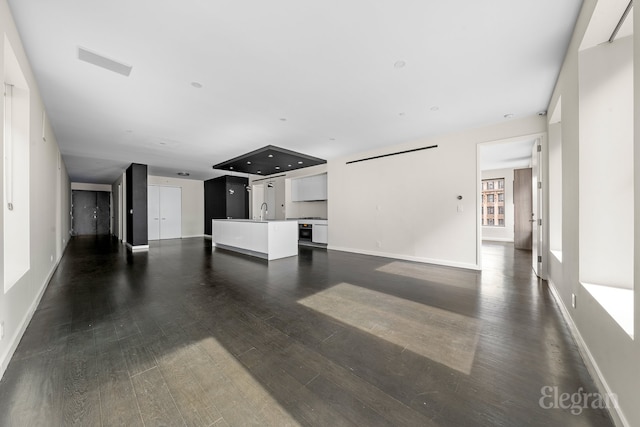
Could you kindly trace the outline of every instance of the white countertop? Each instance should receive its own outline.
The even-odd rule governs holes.
[[[215,221],[239,222],[265,223],[284,222],[298,222],[297,220],[293,219],[280,220],[274,219],[266,219],[262,220],[248,219],[215,219]]]
[[[300,224],[325,225],[329,224],[327,219],[296,219],[292,218],[288,220],[296,221]]]

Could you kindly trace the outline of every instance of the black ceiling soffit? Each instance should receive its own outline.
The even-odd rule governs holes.
[[[221,163],[214,165],[212,169],[217,169],[265,176],[327,163],[326,160],[314,157],[271,145],[264,147]]]

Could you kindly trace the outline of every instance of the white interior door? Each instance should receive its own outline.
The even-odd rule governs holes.
[[[182,237],[181,228],[181,188],[177,187],[159,187],[160,189],[159,205],[160,219],[160,239],[169,239],[180,238]]]
[[[159,190],[159,186],[148,186],[148,240],[158,240],[160,237],[160,205],[159,201],[160,199]]]
[[[542,144],[538,138],[533,146],[532,153],[532,190],[533,200],[532,207],[533,211],[532,224],[533,233],[532,238],[532,266],[536,275],[544,278],[543,269],[543,240],[542,242],[543,220],[542,216],[543,208],[542,170]]]

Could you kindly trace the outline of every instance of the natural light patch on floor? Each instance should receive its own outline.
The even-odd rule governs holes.
[[[205,389],[212,392],[216,402],[219,402],[219,408],[224,418],[222,425],[240,425],[249,424],[252,416],[256,416],[256,421],[262,421],[261,425],[296,426],[301,425],[282,406],[260,379],[243,365],[239,360],[243,355],[234,356],[217,340],[211,337],[207,337],[198,342],[198,346],[204,349],[215,362],[216,369],[212,371],[199,371],[205,379],[201,380],[205,385]],[[255,348],[247,351],[255,351]]]
[[[395,261],[379,267],[377,271],[385,273],[393,274],[430,282],[474,290],[478,289],[480,281],[480,273],[472,271],[466,271],[459,269],[450,269],[445,267],[414,263]]]
[[[479,321],[473,318],[345,283],[341,283],[323,291],[297,301],[307,307],[387,341],[425,357],[466,374],[470,374],[478,340]]]

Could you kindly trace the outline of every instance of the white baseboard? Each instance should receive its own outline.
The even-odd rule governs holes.
[[[184,238],[199,238],[206,237],[206,235],[202,234],[198,234],[194,235],[185,235],[180,238],[186,239]]]
[[[355,253],[374,256],[396,259],[438,265],[479,271],[481,270],[480,266],[476,264],[462,263],[443,260],[420,257],[397,254],[382,252],[363,250],[351,248],[340,247],[329,245],[326,249],[332,250]]]
[[[148,251],[149,249],[149,245],[138,245],[134,246],[129,243],[126,243],[126,247],[133,252]]]
[[[557,289],[554,282],[549,277],[548,281],[549,287],[554,298],[558,304],[573,336],[583,360],[598,389],[601,394],[610,396],[614,394],[603,375],[595,359],[591,353],[586,343],[582,337]],[[614,424],[619,427],[630,427],[630,426],[620,407],[608,408]]]
[[[59,264],[59,259],[52,267],[45,280],[44,281],[38,294],[20,323],[20,326],[11,338],[11,344],[5,354],[0,359],[0,379],[2,378],[16,350],[18,345],[28,326],[46,290],[49,283]],[[62,250],[66,249],[66,244]]]

